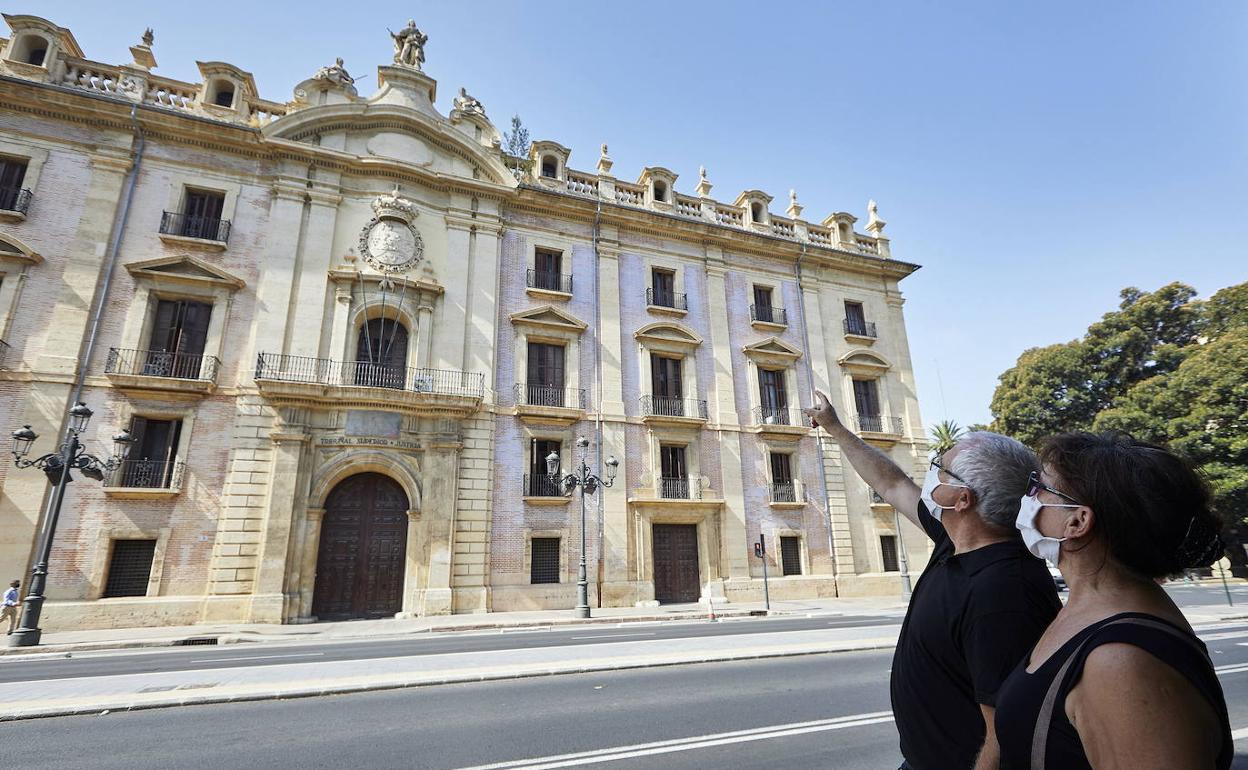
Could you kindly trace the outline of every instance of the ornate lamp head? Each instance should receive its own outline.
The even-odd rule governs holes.
[[[547,471],[547,475],[551,477],[555,477],[559,474],[560,466],[560,459],[557,452],[552,451],[545,459]]]
[[[30,425],[24,425],[21,429],[17,430],[12,433],[13,443],[12,453],[16,459],[22,459],[29,453],[31,446],[38,436],[32,429]]]
[[[76,434],[81,434],[86,430],[93,413],[85,403],[80,401],[69,411],[70,419],[70,430]]]
[[[618,471],[619,461],[614,456],[610,456],[605,463],[606,467],[607,480],[609,484],[615,480]]]
[[[127,460],[133,444],[136,441],[128,429],[123,429],[121,432],[114,436],[112,440],[114,445],[114,457],[119,463]]]

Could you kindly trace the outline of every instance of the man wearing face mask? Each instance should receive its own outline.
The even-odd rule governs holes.
[[[997,769],[1000,757],[993,726],[997,689],[1035,643],[1061,607],[1056,588],[1043,561],[1032,557],[1019,537],[1015,524],[1027,475],[1040,469],[1036,455],[1016,440],[990,432],[974,432],[940,456],[933,459],[921,488],[891,459],[843,425],[824,394],[817,393],[818,405],[805,411],[816,427],[821,427],[838,443],[850,465],[882,498],[933,539],[933,553],[913,592],[894,655],[890,686],[893,714],[900,736],[903,770]]]

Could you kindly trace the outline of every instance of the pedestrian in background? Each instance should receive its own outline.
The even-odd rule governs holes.
[[[1061,605],[1054,582],[1043,562],[1030,555],[1014,526],[1028,474],[1040,468],[1035,454],[1016,440],[990,432],[974,432],[931,462],[922,489],[884,453],[870,446],[842,424],[824,394],[817,393],[818,405],[805,411],[815,425],[827,431],[856,472],[892,506],[931,538],[935,545],[928,564],[914,588],[895,651],[890,682],[891,703],[906,768],[913,770],[945,770],[949,768],[997,768],[998,750],[993,725],[998,688],[1056,615]]]
[[[20,584],[20,580],[13,580],[4,594],[2,608],[0,608],[0,622],[8,620],[8,628],[5,635],[12,634],[16,626],[19,603],[19,595],[18,591]]]
[[[1189,464],[1162,448],[1121,433],[1074,433],[1052,437],[1042,449],[1043,472],[1030,478],[1016,524],[1031,552],[1056,564],[1069,586],[1069,602],[1004,684],[998,699],[997,731],[1003,768],[1028,770],[1100,768],[1203,770],[1230,768],[1234,750],[1224,696],[1207,650],[1157,579],[1214,563],[1223,552],[1219,521],[1211,509],[1208,485]]]

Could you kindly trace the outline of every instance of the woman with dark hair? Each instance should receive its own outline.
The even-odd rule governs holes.
[[[1187,463],[1165,449],[1119,433],[1072,433],[1049,438],[1040,452],[1044,472],[1032,475],[1016,524],[1032,553],[1057,565],[1069,588],[1069,600],[1032,650],[1000,687],[995,724],[1004,768],[1037,770],[1091,768],[1202,770],[1230,768],[1234,751],[1224,697],[1207,651],[1170,597],[1158,584],[1157,579],[1213,563],[1223,552],[1219,521],[1210,508],[1210,492],[1202,477]]]

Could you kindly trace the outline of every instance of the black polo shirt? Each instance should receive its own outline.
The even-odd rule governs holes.
[[[1061,607],[1054,583],[1043,560],[1031,556],[1019,537],[958,554],[943,527],[919,502],[918,519],[935,544],[930,562],[915,586],[894,655],[890,693],[903,756],[915,770],[938,770],[973,767],[986,733],[980,705],[994,706],[998,687],[1033,646]]]

